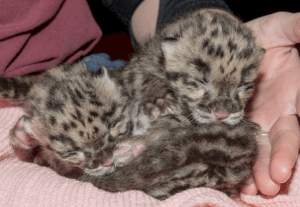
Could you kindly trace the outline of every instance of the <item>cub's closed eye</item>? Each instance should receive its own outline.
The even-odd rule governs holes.
[[[196,81],[204,85],[208,84],[203,80],[199,79],[195,79],[198,80]]]
[[[83,152],[81,151],[69,150],[71,151],[63,152],[65,153],[60,153],[61,157],[65,160],[69,160],[68,161],[73,163],[76,164],[80,163],[85,160],[85,156]]]

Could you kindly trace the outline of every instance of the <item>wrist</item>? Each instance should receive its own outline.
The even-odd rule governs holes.
[[[159,6],[159,0],[144,0],[138,7],[135,11],[132,17],[131,22],[132,31],[135,38],[138,43],[141,44],[149,37],[155,36],[154,35],[156,31],[156,26],[158,14]]]

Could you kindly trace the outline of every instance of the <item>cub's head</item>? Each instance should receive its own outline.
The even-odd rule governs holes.
[[[232,125],[236,124],[243,118],[245,105],[252,93],[257,75],[257,68],[264,54],[264,49],[257,45],[250,29],[243,25],[238,21],[226,15],[220,14],[211,13],[203,15],[195,15],[194,19],[181,20],[169,28],[165,28],[163,31],[164,38],[161,44],[165,74],[174,92],[181,102],[181,106],[187,116],[193,121],[199,123],[209,123],[217,121],[221,121]]]
[[[29,112],[31,116],[27,123],[26,131],[40,143],[47,150],[48,154],[54,155],[57,159],[74,166],[78,167],[91,174],[101,174],[103,169],[102,165],[106,163],[111,158],[117,139],[130,133],[130,123],[127,106],[130,101],[122,87],[118,86],[110,77],[107,70],[103,67],[97,74],[90,72],[82,62],[76,64],[55,69],[51,69],[44,75],[39,83],[35,88],[32,97],[30,97]]]

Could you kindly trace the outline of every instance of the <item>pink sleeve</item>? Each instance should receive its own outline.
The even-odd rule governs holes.
[[[58,64],[63,61],[70,62],[88,53],[99,40],[102,34],[100,29],[95,21],[85,0],[32,0],[28,1],[20,0],[0,0],[0,76],[13,76],[43,70]]]

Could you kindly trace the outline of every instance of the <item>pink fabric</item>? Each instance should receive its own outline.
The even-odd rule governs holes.
[[[43,70],[58,64],[63,61],[71,62],[79,57],[84,55],[90,51],[100,38],[102,33],[100,29],[93,18],[86,1],[84,0],[32,0],[28,1],[24,0],[0,0],[0,76],[13,76]]]
[[[97,189],[91,184],[77,181],[60,176],[50,169],[33,164],[19,161],[9,144],[8,137],[9,131],[14,125],[23,112],[20,108],[11,107],[3,108],[3,103],[0,109],[0,207],[76,207],[147,207],[238,207],[242,206],[275,207],[291,206],[296,207],[300,207],[300,172],[298,169],[300,166],[299,160],[290,183],[281,194],[273,198],[264,198],[260,196],[242,196],[243,201],[238,203],[228,198],[225,194],[211,189],[203,188],[191,189],[175,195],[164,201],[158,201],[150,197],[139,191],[130,191],[122,193],[110,193]]]

